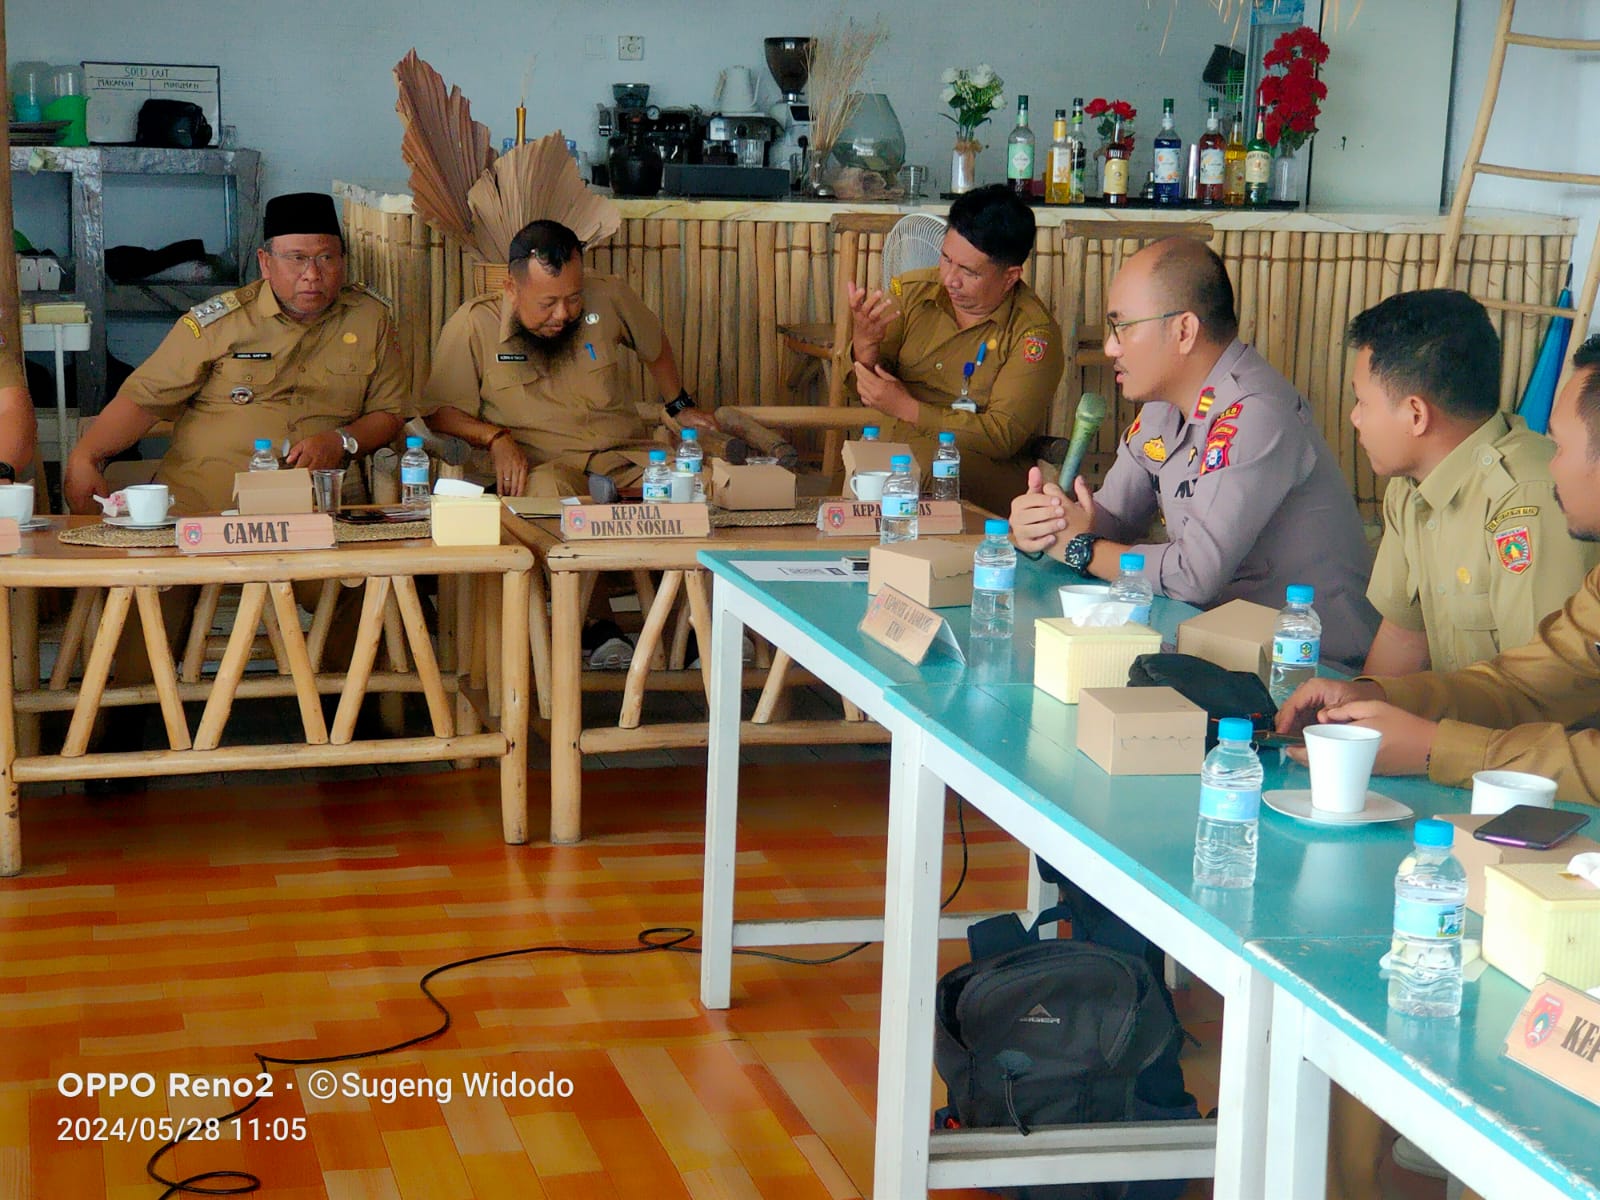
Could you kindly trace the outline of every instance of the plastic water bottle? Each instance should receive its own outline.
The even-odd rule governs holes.
[[[955,444],[955,435],[951,432],[940,432],[938,439],[938,445],[932,467],[931,500],[960,500],[960,453]]]
[[[879,440],[880,431],[879,427],[870,425],[863,428],[861,438],[862,442],[875,442]]]
[[[1240,888],[1253,886],[1257,862],[1257,836],[1264,772],[1251,744],[1252,724],[1243,718],[1224,718],[1218,722],[1219,744],[1207,756],[1202,767],[1200,806],[1196,835],[1193,871],[1195,882],[1207,887]]]
[[[918,519],[920,499],[919,482],[911,473],[911,457],[907,455],[894,455],[891,459],[891,475],[884,485],[881,498],[880,543],[885,544],[916,540],[918,533]]]
[[[1272,664],[1268,689],[1274,702],[1281,707],[1300,685],[1314,676],[1320,654],[1321,620],[1312,607],[1315,592],[1311,586],[1297,584],[1286,587],[1286,605],[1279,613],[1274,631]]]
[[[1145,560],[1143,554],[1128,552],[1119,557],[1120,577],[1111,585],[1109,598],[1114,602],[1130,603],[1133,607],[1129,620],[1135,623],[1148,625],[1150,619],[1154,591],[1143,575]]]
[[[985,538],[975,551],[973,589],[970,626],[972,637],[1011,637],[1014,629],[1014,599],[1017,553],[1008,536],[1009,526],[1006,520],[991,519],[985,521]]]
[[[705,502],[705,493],[703,477],[703,452],[698,440],[697,430],[690,428],[683,430],[675,458],[676,471],[692,473],[694,480],[692,501],[698,503]]]
[[[430,494],[430,460],[423,448],[423,438],[409,435],[405,440],[406,449],[400,460],[400,502],[406,508],[423,509],[428,507]]]
[[[1415,822],[1413,851],[1401,863],[1395,881],[1395,905],[1388,998],[1389,1009],[1413,1016],[1453,1017],[1459,1014],[1462,1000],[1462,929],[1467,887],[1464,869],[1451,852],[1455,828],[1441,820],[1425,819]]]
[[[280,465],[277,457],[273,450],[273,445],[271,439],[263,438],[256,438],[253,443],[254,450],[249,465],[250,472],[261,471],[278,470]]]
[[[648,503],[668,503],[671,499],[671,470],[667,463],[667,452],[663,449],[651,449],[648,455],[649,460],[643,476],[643,500]]]

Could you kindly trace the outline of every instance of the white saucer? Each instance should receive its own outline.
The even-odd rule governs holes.
[[[1318,825],[1329,826],[1357,825],[1390,822],[1405,819],[1415,815],[1409,806],[1372,791],[1366,792],[1365,807],[1357,812],[1346,814],[1326,813],[1313,808],[1310,790],[1289,790],[1277,789],[1263,792],[1263,802],[1273,810],[1295,819]]]
[[[51,521],[47,516],[35,516],[25,521],[19,521],[19,532],[34,531],[50,527]]]
[[[108,516],[103,518],[104,523],[114,527],[138,530],[153,530],[172,527],[176,524],[177,518],[174,514],[169,516],[156,523],[135,523],[130,516]]]

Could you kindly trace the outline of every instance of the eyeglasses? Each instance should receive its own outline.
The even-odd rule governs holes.
[[[320,272],[328,272],[342,261],[343,255],[339,253],[325,253],[314,255],[308,255],[298,252],[281,253],[269,250],[268,254],[285,262],[298,274],[304,274],[313,264]]]
[[[1115,320],[1108,317],[1105,321],[1107,340],[1121,340],[1124,330],[1132,326],[1147,322],[1168,319],[1172,317],[1183,315],[1186,310],[1175,310],[1157,315],[1127,320]]]

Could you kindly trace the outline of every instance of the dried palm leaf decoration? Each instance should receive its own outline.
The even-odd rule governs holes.
[[[512,239],[529,221],[540,219],[554,220],[570,228],[586,248],[611,237],[620,229],[621,212],[611,200],[592,191],[582,179],[559,131],[526,143],[500,156],[470,189],[467,199],[471,214],[471,244],[486,261],[503,262]]]
[[[495,160],[488,128],[471,119],[470,104],[457,87],[447,91],[442,77],[412,50],[394,68],[398,91],[396,109],[403,123],[401,155],[411,169],[409,184],[416,209],[442,232],[470,242],[472,216],[467,202],[470,187]]]

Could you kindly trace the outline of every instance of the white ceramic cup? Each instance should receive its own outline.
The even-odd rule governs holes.
[[[1329,724],[1308,726],[1304,732],[1309,765],[1313,809],[1330,813],[1351,814],[1364,809],[1369,780],[1381,739],[1380,731],[1359,726]]]
[[[1518,804],[1553,809],[1557,788],[1555,781],[1529,773],[1501,770],[1477,771],[1473,776],[1471,812],[1475,814],[1497,815]]]
[[[15,483],[8,485],[0,485],[0,518],[12,518],[25,523],[33,516],[34,496],[33,485],[28,483]]]
[[[674,471],[670,474],[670,503],[692,503],[694,490],[694,473],[687,471]]]
[[[1110,591],[1108,586],[1074,584],[1061,586],[1058,591],[1063,616],[1069,619],[1075,619],[1097,605],[1109,601]]]
[[[165,484],[141,484],[123,488],[130,521],[135,524],[150,525],[166,519],[170,505],[170,491]]]
[[[854,472],[849,481],[849,488],[854,497],[859,501],[876,503],[881,502],[883,487],[891,473],[881,470]]]

